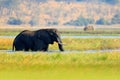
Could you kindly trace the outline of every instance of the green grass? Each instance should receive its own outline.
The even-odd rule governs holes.
[[[60,29],[59,31],[61,34],[62,35],[69,36],[73,35],[72,36],[76,35],[74,36],[78,35],[76,36],[92,36],[90,35],[94,36],[92,35],[97,36],[95,35],[100,36],[102,35],[107,36],[109,35],[112,36],[110,35],[115,36],[119,36],[120,34],[119,30],[111,30],[113,29],[109,30],[104,29],[102,30],[98,30],[100,29],[93,31],[84,31],[80,29],[69,29],[71,30],[67,29],[65,30]],[[0,29],[0,36],[15,36],[20,33],[20,32],[24,30],[25,29],[11,29],[7,28],[9,29]]]
[[[117,68],[115,67],[111,67],[111,68],[107,66],[105,67],[89,67],[71,68],[73,69],[69,68],[65,69],[61,68],[48,69],[44,70],[32,71],[8,71],[0,72],[0,80],[118,80],[120,79],[120,75],[119,77],[120,72],[117,70],[120,70],[117,66]]]
[[[98,38],[84,39],[80,39],[66,38],[67,39],[62,39],[64,44],[66,44],[64,46],[65,50],[76,50],[80,51],[85,50],[101,50],[112,49],[116,49],[120,48],[120,39],[119,38],[117,39],[104,39]],[[50,49],[58,49],[57,46],[58,45],[50,45]]]
[[[14,36],[20,33],[22,30],[21,30],[17,29],[19,30],[15,29],[16,30],[12,29],[0,29],[0,36]]]
[[[75,30],[71,31],[73,30],[69,31],[65,30],[66,31],[60,31],[61,33],[61,35],[68,36],[72,36],[70,35],[75,36],[119,36],[120,34],[120,32],[118,31],[111,31],[113,30],[109,31],[101,30],[103,31],[99,30],[95,31],[85,31]]]
[[[1,55],[0,62],[0,80],[82,80],[119,80],[120,78],[119,73],[120,75],[120,57],[119,52],[113,52],[107,53],[109,52],[103,53],[88,54],[84,53],[70,53],[66,54],[58,53],[48,54],[50,53],[37,52],[33,54],[32,52],[28,54],[27,52],[14,52],[14,54],[12,54],[4,52],[0,52],[0,57]]]
[[[67,52],[67,55],[66,52],[0,52],[0,80],[120,80],[120,52],[106,52],[102,53],[98,52],[94,53],[86,53],[81,51],[84,50],[91,50],[116,49],[120,48],[120,39],[96,39],[78,39],[69,38],[65,39],[62,39],[63,43],[65,44],[64,46],[65,50],[69,51],[76,50],[80,51],[80,53],[78,52]],[[117,32],[110,33],[110,31],[106,32],[98,32],[98,34],[94,32],[82,32],[84,31],[70,34],[66,33],[62,33],[62,35],[119,35],[119,33]],[[12,46],[13,39],[11,38],[1,38],[0,41],[0,49],[5,50],[11,50]],[[11,35],[13,36],[18,34],[20,32],[18,31],[15,32],[10,30],[12,32],[6,32],[4,31],[0,33],[0,35]],[[49,50],[58,50],[57,44],[55,43],[54,45],[50,45]]]

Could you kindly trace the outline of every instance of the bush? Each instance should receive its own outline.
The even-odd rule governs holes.
[[[54,22],[48,22],[47,24],[48,26],[53,25],[58,25],[58,22],[56,21],[52,21]]]
[[[38,25],[38,21],[33,19],[29,21],[29,24],[32,26]]]
[[[64,25],[68,25],[81,26],[85,26],[89,24],[93,24],[94,23],[94,19],[86,18],[85,18],[81,16],[76,19],[78,20],[72,20],[64,24]]]
[[[101,18],[95,22],[97,23],[95,24],[102,25],[110,25],[112,23],[108,21],[103,18]]]
[[[8,9],[12,8],[11,9],[17,8],[21,1],[22,0],[0,0],[0,7],[10,8]]]
[[[114,16],[111,21],[112,24],[120,24],[120,13],[119,13],[115,15]]]
[[[14,25],[21,25],[23,23],[20,19],[16,18],[10,17],[8,21],[7,20],[7,24]]]

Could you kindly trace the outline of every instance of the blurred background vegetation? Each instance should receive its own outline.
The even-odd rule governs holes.
[[[38,26],[42,25],[47,26],[59,25],[76,26],[82,26],[90,24],[104,25],[119,24],[120,24],[120,8],[119,10],[120,4],[120,0],[23,0],[0,0],[0,24],[17,25],[23,25]]]

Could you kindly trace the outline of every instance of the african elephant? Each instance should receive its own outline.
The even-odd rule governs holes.
[[[84,29],[84,31],[94,31],[94,27],[92,26],[85,26]]]
[[[13,51],[15,47],[15,51],[30,51],[28,50],[35,51],[47,51],[49,46],[49,44],[54,44],[52,43],[57,42],[58,44],[59,49],[60,51],[64,51],[61,39],[59,33],[57,29],[51,28],[53,29],[42,29],[34,31],[25,30],[18,34],[15,38],[13,42],[13,47],[12,45],[13,49],[12,47]]]

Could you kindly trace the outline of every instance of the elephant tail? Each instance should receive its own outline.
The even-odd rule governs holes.
[[[14,42],[12,46],[12,51],[14,51]]]

